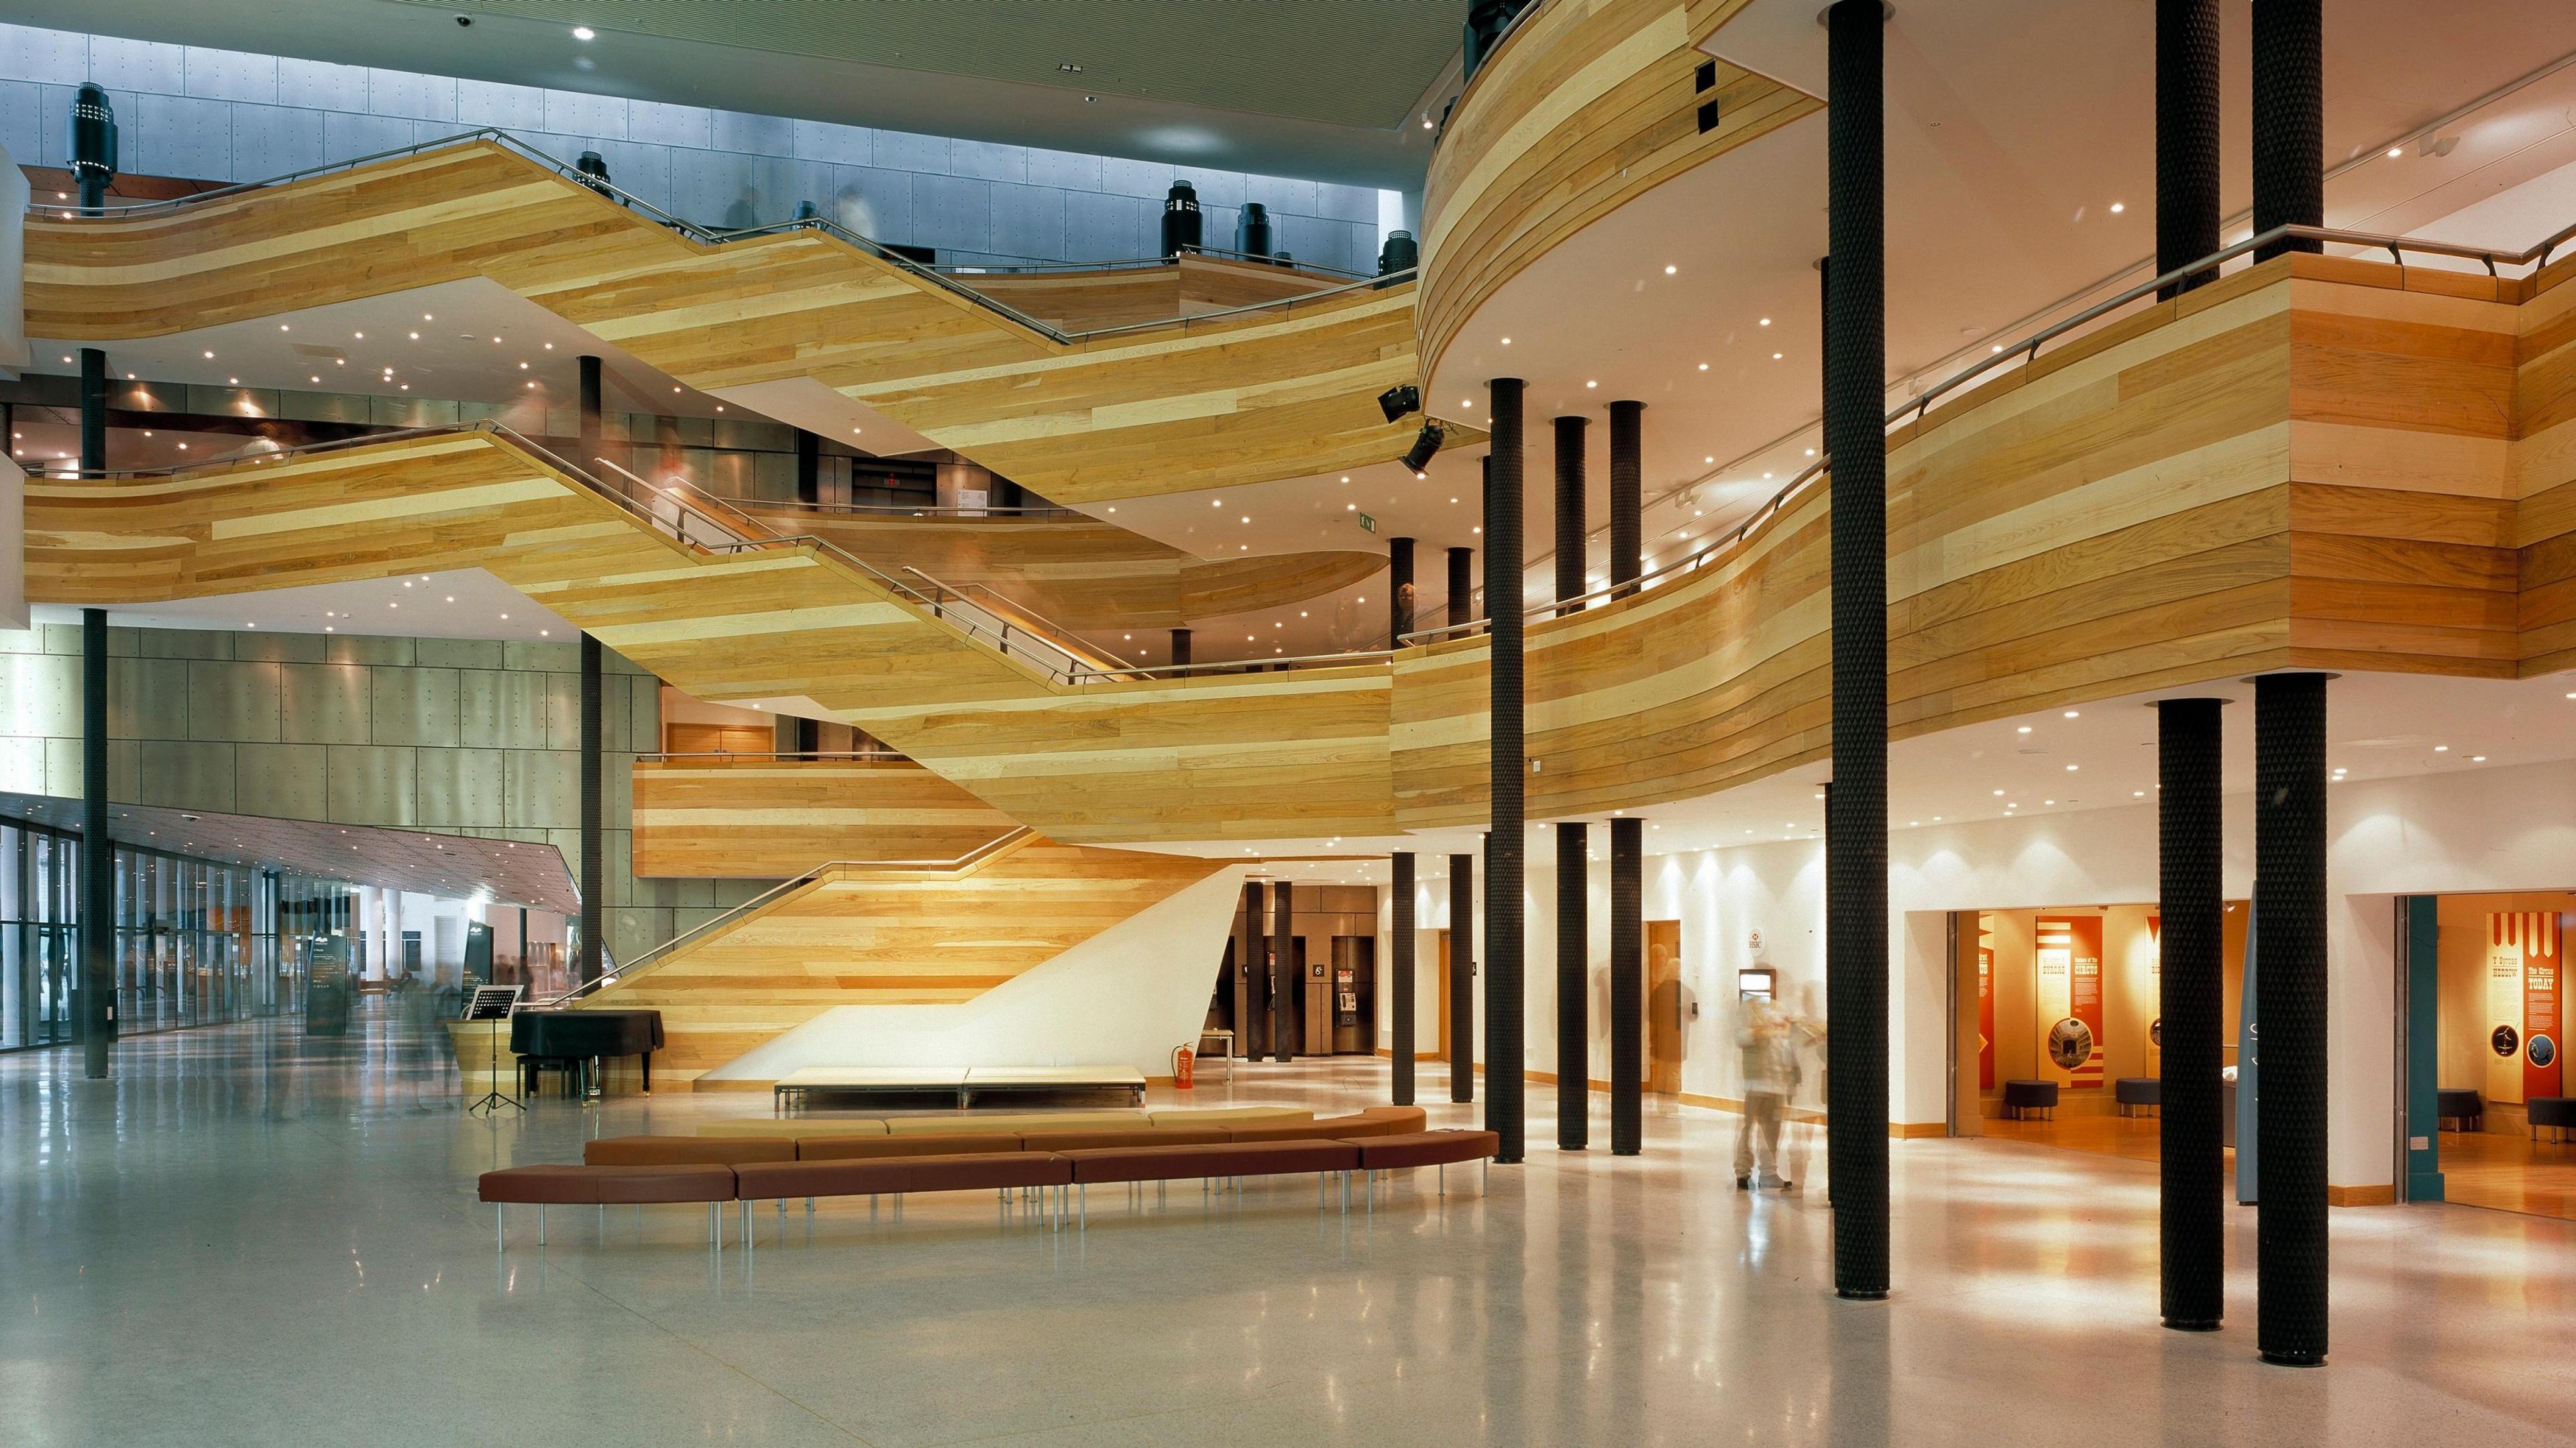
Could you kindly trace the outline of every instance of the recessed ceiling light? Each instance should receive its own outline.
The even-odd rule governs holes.
[[[1587,380],[1586,385],[1587,389],[1597,388],[1597,380]]]
[[[1709,363],[1702,362],[1697,365],[1697,370],[1704,372],[1709,370]]]
[[[2113,214],[2120,214],[2124,212],[2125,208],[2125,203],[2115,202],[2110,204],[2109,211]]]
[[[2390,147],[2385,154],[2387,157],[2392,159],[2401,157],[2403,153],[2403,147]]]
[[[2434,752],[2447,752],[2450,747],[2446,745],[2435,746]]]
[[[1501,345],[1507,346],[1512,344],[1512,337],[1505,336],[1500,339]]]
[[[574,38],[581,41],[589,41],[595,38],[595,32],[592,28],[585,26],[574,26],[571,32]]]
[[[1663,269],[1666,275],[1674,275],[1677,271],[1677,266],[1667,264]]]

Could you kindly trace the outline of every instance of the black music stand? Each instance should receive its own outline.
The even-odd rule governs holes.
[[[487,1021],[491,1023],[491,1089],[466,1107],[468,1114],[496,1113],[503,1105],[524,1112],[524,1103],[498,1090],[498,1062],[502,1025],[514,1013],[524,989],[522,985],[486,985],[475,986],[460,1018],[467,1021]]]

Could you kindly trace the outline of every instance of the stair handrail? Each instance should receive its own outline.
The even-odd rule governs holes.
[[[1080,642],[1079,633],[1033,607],[1024,604],[986,583],[979,581],[955,584],[946,583],[916,566],[902,565],[902,571],[937,589],[960,595],[970,592],[982,594],[1004,610],[1051,632],[1051,642],[1061,648],[1065,640]],[[1113,651],[1085,646],[1084,650],[1089,657],[1073,655],[1070,649],[1065,650],[1077,665],[1096,670],[1102,667],[1094,659],[1105,659],[1119,671],[1134,667]]]
[[[2288,222],[2256,234],[2139,283],[2013,343],[1995,345],[1987,355],[1938,384],[1886,411],[1882,425],[1893,429],[1909,417],[1921,423],[1935,401],[1994,369],[2016,361],[2028,366],[2045,345],[2156,292],[2282,241],[2298,240],[2387,251],[2400,267],[2408,251],[2483,262],[2490,276],[2498,276],[2497,266],[2536,263],[2545,269],[2553,253],[2576,238],[2574,223],[2519,251]],[[1642,573],[1638,579],[1609,584],[1570,599],[1545,601],[1524,607],[1524,620],[1541,620],[1564,608],[1642,589],[1646,582],[1694,570],[1739,546],[1751,531],[1781,511],[1794,494],[1829,471],[1830,456],[1819,456],[1743,520],[1731,533],[1668,565]],[[1483,632],[1491,626],[1489,617],[1404,634],[1398,644],[1411,646]],[[1737,464],[1733,462],[1675,490],[1683,491]]]
[[[583,172],[505,128],[482,127],[351,158],[304,167],[261,180],[238,182],[182,196],[92,206],[29,200],[27,214],[58,220],[116,220],[175,213],[194,206],[447,147],[489,142],[515,153],[662,226],[703,245],[716,246],[785,231],[812,229],[832,235],[875,259],[1059,345],[1072,346],[1088,338],[1177,325],[1185,329],[1196,322],[1274,308],[1291,309],[1298,304],[1360,288],[1387,285],[1414,278],[1411,270],[1254,304],[1143,323],[1069,333],[1029,315],[936,269],[822,215],[799,217],[742,228],[712,228],[687,220],[601,177]]]
[[[596,978],[537,1004],[542,1008],[556,1008],[657,969],[685,947],[735,923],[792,893],[829,878],[855,872],[962,871],[1035,834],[1026,826],[1018,826],[947,860],[889,861],[885,860],[831,861],[786,880],[733,907],[703,921]]]

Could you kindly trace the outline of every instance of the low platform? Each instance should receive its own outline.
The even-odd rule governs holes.
[[[959,1110],[970,1108],[978,1095],[1096,1090],[1125,1091],[1134,1105],[1142,1106],[1147,1082],[1142,1072],[1127,1065],[994,1067],[934,1066],[894,1067],[805,1067],[781,1077],[773,1086],[773,1103],[777,1113],[804,1109],[816,1094],[845,1096],[951,1094]]]

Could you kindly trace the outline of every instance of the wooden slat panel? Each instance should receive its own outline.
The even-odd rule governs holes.
[[[1011,832],[1016,821],[916,764],[839,760],[760,760],[756,761],[637,761],[632,771],[634,873],[640,877],[773,879],[798,875],[825,861],[935,862],[959,859]]]
[[[788,232],[711,247],[694,243],[494,144],[475,141],[129,221],[29,219],[26,276],[29,333],[79,341],[148,337],[480,276],[491,279],[693,386],[710,389],[811,376],[1048,497],[1069,504],[1313,475],[1400,455],[1418,422],[1387,423],[1373,400],[1386,386],[1414,380],[1412,285],[1360,290],[1305,305],[1061,345],[818,232]],[[1278,269],[1199,264],[1163,280],[1179,313],[1315,282]],[[1018,285],[1074,292],[1086,284],[1060,277]]]

